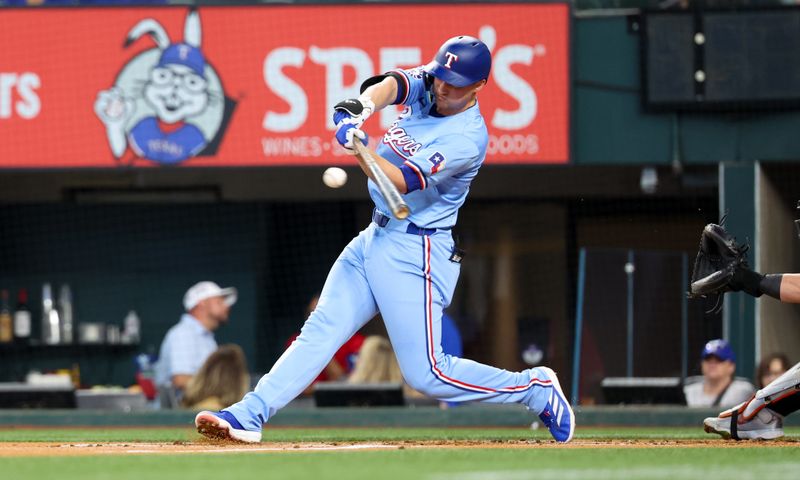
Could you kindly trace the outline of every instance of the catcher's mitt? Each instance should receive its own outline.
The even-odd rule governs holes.
[[[749,270],[746,258],[747,245],[739,245],[733,236],[728,233],[723,226],[716,224],[708,224],[703,230],[700,241],[700,248],[694,264],[691,280],[691,288],[689,294],[690,298],[704,297],[710,294],[723,294],[728,291],[738,291],[742,288],[738,281],[742,270]]]

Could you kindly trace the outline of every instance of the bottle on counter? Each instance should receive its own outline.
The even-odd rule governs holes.
[[[0,293],[0,343],[11,343],[13,340],[13,322],[9,305],[9,290],[3,289]]]
[[[60,320],[61,334],[61,343],[68,344],[73,343],[74,337],[74,313],[72,295],[71,289],[68,284],[62,285],[59,293],[58,306],[58,311]]]
[[[71,380],[73,385],[76,390],[81,388],[80,377],[80,367],[78,363],[73,363],[70,370],[70,374]]]
[[[45,345],[55,345],[61,343],[61,331],[58,311],[55,306],[53,300],[52,287],[48,282],[42,285],[42,340]]]
[[[122,334],[122,343],[127,344],[138,344],[140,340],[140,320],[137,314],[134,310],[130,310],[124,320],[124,328]]]
[[[32,327],[31,314],[27,304],[28,300],[28,294],[27,289],[21,288],[18,292],[16,309],[13,316],[14,332],[14,336],[19,343],[25,344],[30,341]]]

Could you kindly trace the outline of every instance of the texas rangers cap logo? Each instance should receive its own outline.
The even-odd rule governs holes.
[[[447,61],[444,66],[449,69],[451,68],[451,64],[458,61],[458,55],[454,54],[449,51],[445,51],[445,56],[447,57]]]
[[[190,48],[189,46],[184,44],[179,44],[178,47],[180,59],[185,61],[188,57],[190,52]]]

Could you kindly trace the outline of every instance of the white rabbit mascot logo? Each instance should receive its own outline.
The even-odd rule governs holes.
[[[141,53],[128,62],[118,75],[112,88],[99,93],[94,106],[95,113],[106,127],[107,138],[114,157],[123,164],[123,157],[129,147],[135,157],[143,158],[162,164],[178,164],[194,156],[215,155],[236,103],[226,97],[219,77],[200,49],[201,29],[199,14],[196,10],[190,10],[185,20],[184,43],[171,43],[163,27],[153,19],[140,20],[130,31],[125,42],[125,48],[145,34],[149,34],[158,46]]]

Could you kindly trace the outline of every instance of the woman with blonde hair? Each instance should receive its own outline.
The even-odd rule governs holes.
[[[394,351],[390,342],[387,338],[379,335],[371,335],[365,339],[354,367],[353,371],[347,379],[347,383],[357,384],[394,383],[403,385],[403,393],[406,398],[421,398],[426,396],[412,388],[405,382]]]
[[[208,409],[217,410],[224,408],[236,402],[250,389],[250,379],[243,350],[237,345],[227,344],[220,347],[212,353],[199,370],[188,383],[181,403],[184,407],[196,410],[204,410]]]
[[[403,383],[403,377],[390,342],[387,338],[377,335],[367,336],[362,345],[354,368],[348,379],[348,383],[362,384],[367,383]]]

